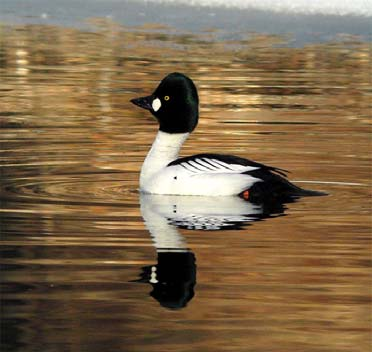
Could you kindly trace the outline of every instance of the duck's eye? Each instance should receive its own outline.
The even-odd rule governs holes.
[[[164,95],[164,100],[167,101],[171,98],[167,95],[165,97]]]

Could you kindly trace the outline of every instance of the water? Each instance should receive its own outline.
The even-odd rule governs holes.
[[[2,183],[1,199],[2,265],[2,335],[4,351],[346,351],[368,351],[370,346],[370,198],[371,192],[370,153],[371,49],[369,43],[346,37],[342,40],[293,48],[280,45],[287,39],[276,35],[247,35],[244,40],[215,40],[213,32],[192,34],[157,26],[127,28],[105,20],[94,20],[95,31],[40,25],[2,26],[0,34],[0,92]],[[231,153],[290,170],[290,179],[307,188],[329,192],[327,197],[308,198],[288,204],[253,205],[235,197],[220,199],[186,197],[142,196],[137,190],[140,167],[156,133],[156,122],[147,114],[129,103],[131,98],[150,93],[164,75],[172,71],[181,71],[193,78],[199,89],[201,104],[201,122],[182,150],[183,156],[202,151]]]

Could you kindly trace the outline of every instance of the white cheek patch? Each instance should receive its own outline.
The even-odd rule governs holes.
[[[153,100],[152,105],[153,110],[156,112],[160,109],[161,105],[161,103],[160,99],[157,98]]]

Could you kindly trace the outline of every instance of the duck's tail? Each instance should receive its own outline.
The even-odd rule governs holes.
[[[329,194],[328,193],[321,191],[317,191],[305,189],[299,187],[288,181],[287,181],[289,187],[287,193],[288,191],[288,195],[300,197],[317,196],[326,196]]]
[[[270,181],[257,182],[252,186],[248,189],[243,191],[238,195],[245,199],[254,202],[258,202],[274,200],[279,200],[284,202],[293,201],[293,199],[303,197],[320,196],[324,196],[328,195],[326,192],[303,189],[295,185],[279,175],[276,175],[269,180]]]

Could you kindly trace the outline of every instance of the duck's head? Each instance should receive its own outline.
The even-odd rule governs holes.
[[[159,129],[164,132],[171,133],[181,133],[192,132],[195,128],[198,122],[198,106],[199,102],[197,90],[192,80],[183,74],[179,73],[171,73],[164,78],[156,89],[151,95],[144,97],[132,99],[131,102],[140,107],[149,110],[155,116],[159,123]]]

